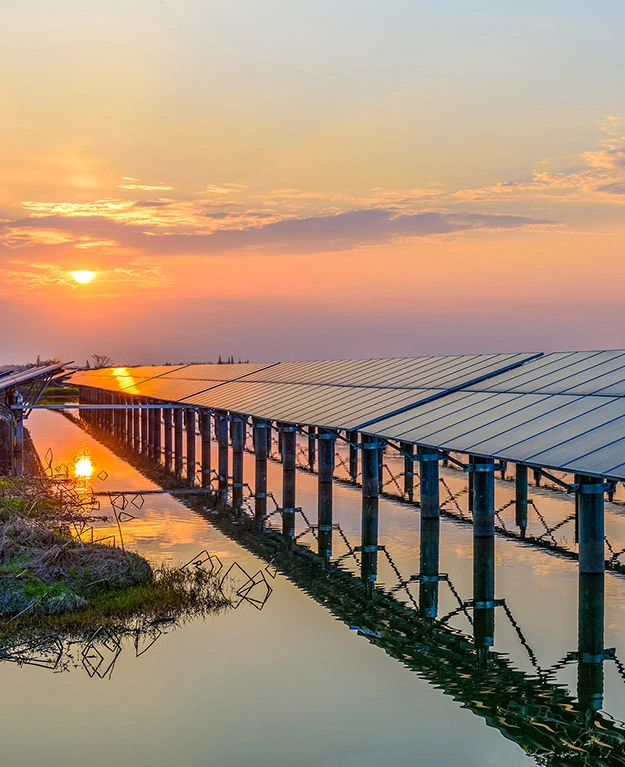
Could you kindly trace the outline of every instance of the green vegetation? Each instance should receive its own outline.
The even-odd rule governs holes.
[[[95,519],[90,516],[92,506],[82,503],[71,482],[36,478],[30,479],[0,479],[0,613],[5,620],[0,623],[0,638],[24,629],[67,630],[75,633],[88,632],[102,626],[121,629],[138,616],[155,620],[176,620],[182,617],[207,613],[227,604],[216,579],[201,567],[184,568],[162,567],[156,570],[141,556],[118,547],[95,542],[84,543],[79,531],[85,531]]]

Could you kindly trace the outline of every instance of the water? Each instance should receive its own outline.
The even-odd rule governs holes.
[[[271,582],[274,591],[260,612],[248,603],[164,634],[139,658],[130,644],[123,648],[109,678],[90,678],[82,666],[66,673],[2,663],[3,764],[102,765],[215,765],[219,767],[278,765],[449,765],[532,764],[535,760],[485,720],[443,690],[454,686],[430,673],[417,673],[344,624],[280,573]],[[504,599],[526,645],[501,606],[496,609],[496,650],[509,658],[511,667],[534,677],[577,649],[577,563],[500,537],[496,542],[496,597]],[[203,549],[219,556],[226,566],[236,561],[252,575],[268,564],[227,538],[206,519],[168,495],[145,495],[145,503],[123,527],[125,544],[156,562],[186,562]],[[59,414],[40,411],[32,414],[28,425],[40,454],[52,447],[55,463],[69,462],[85,446],[107,478],[93,481],[94,490],[147,490],[155,485]],[[414,507],[380,499],[380,540],[404,580],[418,571],[419,517]],[[472,599],[472,528],[458,522],[442,519],[440,571],[446,573],[461,600]],[[606,647],[615,647],[617,656],[625,658],[625,579],[611,572],[606,577]],[[335,518],[351,546],[360,544],[360,492],[339,483],[335,488]],[[625,719],[625,683],[614,660],[604,663],[604,712],[617,720]],[[311,523],[316,519],[316,476],[297,472],[298,502]],[[549,677],[575,699],[577,665],[570,661]],[[440,583],[439,615],[458,609],[458,601],[447,583]],[[556,518],[567,499],[543,493],[540,510]],[[398,586],[395,572],[381,553],[379,579],[388,590]],[[347,547],[335,533],[335,558],[345,554],[344,567],[358,571]],[[280,498],[281,466],[269,465],[269,488]],[[470,636],[472,630],[467,615],[460,612],[448,622]],[[395,593],[406,603],[417,596],[417,583]],[[302,518],[297,519],[301,542],[315,543]],[[253,456],[246,456],[246,478],[253,477]],[[463,478],[447,473],[451,489]],[[479,710],[482,693],[478,685],[473,696]],[[109,535],[109,527],[95,532]]]

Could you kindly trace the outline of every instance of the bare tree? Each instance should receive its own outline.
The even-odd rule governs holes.
[[[111,357],[107,355],[96,354],[92,354],[91,357],[93,361],[93,368],[101,368],[108,367],[112,366],[113,362]]]

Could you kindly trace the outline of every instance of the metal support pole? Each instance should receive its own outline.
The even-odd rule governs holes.
[[[211,488],[211,414],[209,410],[203,409],[200,416],[201,446],[201,480],[203,488]]]
[[[288,540],[292,539],[295,533],[296,475],[296,427],[288,424],[282,424],[280,430],[282,449],[283,477],[282,529],[283,534]]]
[[[271,457],[273,449],[273,445],[272,426],[271,422],[267,422],[266,433],[267,431],[267,453],[268,457]]]
[[[579,493],[575,492],[575,503],[574,534],[574,542],[579,545]],[[574,483],[577,487],[581,482],[581,478],[579,474],[574,474]]]
[[[192,487],[195,483],[196,457],[196,414],[194,410],[190,409],[185,411],[186,431],[187,480]]]
[[[377,574],[378,538],[379,466],[379,444],[376,438],[366,435],[362,435],[362,510],[361,533],[361,577],[365,585],[368,595],[372,597]]]
[[[149,455],[149,410],[146,408],[141,408],[141,452],[144,457]],[[142,400],[142,404],[146,404],[147,400]]]
[[[488,650],[494,643],[494,597],[495,579],[494,546],[494,463],[492,459],[473,457],[471,464],[471,473],[473,477],[473,526],[474,560],[473,583],[473,614],[474,620],[473,631],[478,665],[483,667],[487,664]]]
[[[317,431],[315,426],[308,426],[308,467],[310,471],[314,471],[315,467],[316,459],[316,433]]]
[[[153,452],[152,457],[156,462],[160,464],[162,456],[163,438],[163,433],[161,429],[161,418],[162,408],[156,408],[152,411],[154,414],[154,418],[152,425],[153,430],[152,435]]]
[[[156,410],[151,408],[148,413],[149,444],[148,449],[148,455],[151,460],[156,459],[156,433],[157,429],[156,420]],[[150,404],[154,404],[151,401]]]
[[[332,553],[333,509],[333,480],[335,457],[335,436],[332,432],[319,428],[318,433],[319,446],[318,451],[318,553],[324,563],[328,564]]]
[[[264,524],[267,514],[267,470],[268,444],[267,433],[269,430],[268,423],[259,419],[254,419],[253,433],[255,460],[255,518],[261,528]]]
[[[349,440],[349,474],[351,482],[355,484],[357,482],[358,472],[358,457],[359,435],[358,431],[349,431],[347,435]]]
[[[223,411],[216,412],[215,426],[217,435],[218,449],[218,499],[220,507],[224,508],[228,501],[228,487],[229,467],[228,444],[228,414]]]
[[[13,435],[13,475],[20,477],[24,475],[24,427],[23,410],[15,410],[12,417]],[[14,405],[23,406],[23,398],[20,392],[16,392],[14,399]]]
[[[183,453],[183,412],[179,407],[174,410],[174,472],[176,479],[180,481],[182,479],[184,462]]]
[[[109,434],[113,435],[115,431],[115,419],[116,411],[113,409],[109,409],[108,414],[109,414],[107,426],[107,430]],[[115,397],[111,392],[108,396],[108,404],[115,404]]]
[[[413,501],[414,493],[414,444],[402,442],[400,445],[401,449],[404,454],[404,496],[411,502]]]
[[[231,419],[232,446],[233,464],[232,475],[233,479],[232,502],[232,507],[235,514],[240,514],[242,510],[243,500],[243,478],[244,452],[246,431],[245,426],[245,421],[242,417],[232,414]]]
[[[474,477],[472,471],[469,471],[468,476],[468,511],[473,513],[474,507]],[[468,461],[470,469],[473,463],[473,457],[469,456]]]
[[[167,472],[171,472],[173,463],[173,436],[172,431],[173,413],[171,408],[163,408],[164,434],[164,467]]]
[[[420,490],[420,568],[419,591],[419,606],[422,617],[430,619],[436,618],[438,610],[439,558],[440,532],[439,452],[428,448],[419,446],[420,473],[421,477]]]
[[[141,450],[141,411],[138,407],[133,410],[133,443],[134,451],[138,454]],[[133,404],[137,405],[141,402],[137,398],[133,398]]]
[[[128,406],[125,412],[126,434],[126,439],[125,441],[128,448],[132,449],[134,440],[134,427],[133,410]],[[126,398],[126,404],[128,405],[132,404],[130,398]]]
[[[122,441],[121,412],[119,409],[115,409],[113,413],[114,431],[113,429],[114,436],[117,440]],[[113,394],[113,404],[117,406],[120,404],[121,400],[119,394]]]
[[[383,492],[384,480],[384,461],[385,449],[386,447],[384,443],[380,443],[379,446],[377,455],[378,467],[378,492],[381,493]]]
[[[515,502],[516,524],[519,529],[521,538],[525,538],[526,534],[528,518],[528,469],[527,465],[516,463],[515,479],[516,497]]]

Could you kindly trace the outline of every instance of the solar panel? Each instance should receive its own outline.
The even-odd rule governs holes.
[[[625,350],[551,353],[547,355],[501,354],[359,360],[320,360],[278,363],[201,364],[172,367],[142,367],[78,372],[71,378],[74,382],[171,402],[177,401],[279,421],[351,430],[448,450],[591,474],[625,478]]]
[[[65,365],[70,363],[57,364],[28,368],[20,371],[14,372],[0,378],[0,390],[5,390],[12,387],[27,383],[41,377],[47,377],[54,373],[63,369]]]

